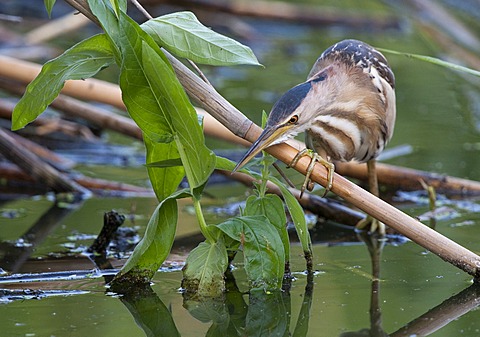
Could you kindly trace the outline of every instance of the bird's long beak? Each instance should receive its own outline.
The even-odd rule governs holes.
[[[250,148],[246,153],[243,158],[239,161],[232,172],[232,173],[238,170],[246,164],[261,151],[266,148],[276,140],[281,137],[281,135],[286,131],[282,128],[274,127],[269,127],[267,126],[259,137]]]

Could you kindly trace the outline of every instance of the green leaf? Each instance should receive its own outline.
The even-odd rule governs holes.
[[[143,31],[140,26],[123,12],[119,13],[118,21],[110,7],[105,2],[110,0],[96,1],[90,0],[89,4],[118,52],[121,73],[120,82],[124,102],[130,115],[143,131],[146,139],[148,160],[147,164],[158,162],[175,160],[180,156],[183,166],[163,169],[148,167],[157,196],[160,199],[176,188],[184,168],[190,187],[190,196],[198,202],[199,194],[215,166],[215,155],[204,144],[204,136],[195,111],[164,54],[150,36]],[[154,258],[164,261],[164,253],[170,250],[178,214],[171,209],[171,199],[175,199],[174,194],[160,203],[168,210],[165,221],[167,228],[167,235],[155,230],[162,226],[156,225],[146,232],[141,248],[136,249],[131,261],[116,279],[123,280],[123,274],[133,282],[147,280],[153,276]],[[157,240],[167,247],[166,251],[160,250],[154,245]],[[168,236],[162,239],[162,235]]]
[[[177,79],[173,76],[173,71],[164,57],[157,53],[153,52],[151,54],[152,59],[143,61],[142,47],[144,43],[142,38],[136,28],[137,24],[126,18],[124,14],[120,14],[121,20],[119,27],[121,31],[120,37],[115,41],[118,45],[122,55],[122,59],[120,81],[120,87],[122,91],[122,97],[129,113],[132,118],[142,130],[153,142],[168,143],[173,141],[175,131],[172,124],[172,116],[163,104],[170,99],[167,94],[160,93],[161,88],[152,86],[148,80],[144,63],[149,63],[154,67],[159,67],[163,70],[167,69],[167,72],[162,74],[162,81],[171,91],[175,90],[169,85]]]
[[[303,209],[295,197],[281,181],[271,175],[268,179],[280,188],[284,201],[290,214],[298,236],[302,246],[303,251],[313,257],[312,245],[310,236]],[[216,169],[232,171],[235,166],[235,163],[223,157],[217,157],[216,165]],[[261,179],[261,175],[245,169],[239,171],[248,174],[258,179]]]
[[[311,239],[303,210],[297,199],[295,197],[281,181],[274,177],[270,177],[270,180],[280,188],[283,198],[286,205],[292,218],[295,228],[303,249],[304,253],[308,253],[310,257],[313,256],[312,245]]]
[[[189,12],[178,12],[169,14],[147,21],[141,26],[148,34],[152,36],[157,43],[171,52],[175,55],[186,58],[198,63],[212,65],[236,65],[240,64],[259,65],[258,61],[251,49],[230,38],[217,33],[206,27],[200,23],[193,13]]]
[[[158,200],[161,201],[171,194],[177,189],[185,174],[184,168],[181,163],[176,145],[174,142],[168,143],[158,143],[152,142],[145,134],[144,139],[146,150],[146,157],[147,169],[151,184]],[[160,166],[152,165],[152,163],[165,162],[170,162],[173,161],[180,161],[179,165],[171,166]]]
[[[187,96],[170,67],[166,63],[154,62],[162,60],[158,55],[147,43],[143,43],[142,46],[144,71],[151,88],[153,88],[153,95],[159,106],[163,106],[171,118],[171,126],[174,137],[185,171],[187,178],[193,193],[196,188],[203,186],[214,169],[216,157],[213,152],[204,145],[204,136],[201,127],[198,123],[197,115],[195,110],[189,101]]]
[[[246,205],[244,211],[245,216],[263,215],[268,218],[271,224],[274,225],[282,241],[285,252],[285,259],[289,261],[290,249],[288,233],[286,227],[287,221],[285,213],[284,204],[279,196],[272,194],[268,194],[263,197],[259,197],[253,195],[247,198]]]
[[[112,7],[114,11],[116,16],[119,17],[120,10],[121,11],[126,12],[127,8],[127,1],[125,0],[109,0]]]
[[[110,35],[121,51],[122,58],[120,84],[124,101],[129,113],[146,135],[154,142],[168,143],[175,140],[192,192],[197,193],[196,188],[201,189],[212,172],[215,164],[215,155],[204,144],[204,136],[195,111],[169,63],[163,54],[150,37],[132,20],[125,13],[120,13],[120,23],[118,27],[122,33]]]
[[[158,161],[153,162],[146,164],[147,167],[151,167],[164,168],[178,166],[182,166],[182,162],[180,158],[179,157],[177,158],[169,159]],[[160,144],[162,143],[157,143]],[[168,143],[171,144],[173,143]]]
[[[12,130],[20,129],[37,118],[58,95],[63,87],[66,80],[81,80],[91,77],[115,61],[108,40],[104,34],[100,34],[84,40],[66,51],[58,57],[46,63],[43,67],[39,75],[28,85],[25,93],[14,109],[12,119]]]
[[[51,17],[51,13],[54,5],[56,1],[57,0],[44,0],[44,4],[48,13],[49,17]]]
[[[165,260],[170,252],[174,240],[178,216],[178,212],[176,199],[183,198],[191,195],[184,190],[180,190],[165,199],[157,206],[148,224],[143,238],[136,246],[134,251],[121,270],[115,277],[111,284],[138,283],[148,283],[158,269]]]
[[[216,226],[233,239],[242,243],[245,262],[245,269],[249,280],[253,288],[269,289],[279,289],[281,286],[284,272],[285,260],[285,253],[282,241],[276,229],[265,216],[243,216],[230,219]]]
[[[194,249],[190,253],[187,258],[183,273],[182,287],[190,294],[194,293],[200,297],[217,297],[223,294],[225,289],[224,274],[228,266],[228,259],[223,237],[220,235],[217,241],[212,243],[208,242],[202,242]]]
[[[231,160],[224,157],[217,156],[215,169],[221,170],[232,171],[236,165],[235,162],[231,161]]]
[[[397,55],[401,55],[415,59],[438,65],[444,67],[463,72],[479,77],[480,77],[480,71],[475,70],[449,62],[439,59],[434,57],[416,54],[406,53],[380,48],[376,48],[383,52],[392,54]]]
[[[115,12],[111,6],[110,0],[88,0],[88,4],[92,12],[99,21],[106,34],[110,37],[113,44],[116,45],[116,42],[119,38],[119,33],[120,33],[118,17]]]

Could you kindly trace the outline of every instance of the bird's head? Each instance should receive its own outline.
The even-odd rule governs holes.
[[[308,81],[300,84],[287,91],[274,105],[270,113],[264,130],[243,157],[237,164],[233,172],[241,168],[246,164],[260,152],[271,145],[281,143],[295,136],[299,133],[305,131],[311,124],[316,111],[315,104],[318,100],[318,93],[319,87],[327,77],[327,71],[323,71],[309,79]]]

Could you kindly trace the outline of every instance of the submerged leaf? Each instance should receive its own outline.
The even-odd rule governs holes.
[[[182,286],[186,292],[192,294],[194,293],[200,297],[218,297],[225,291],[224,274],[228,266],[228,258],[223,238],[220,236],[217,241],[212,243],[208,242],[202,242],[194,249],[190,253],[187,258],[183,273]]]
[[[40,73],[27,87],[24,95],[15,107],[12,117],[12,130],[17,130],[23,127],[37,118],[58,95],[67,80],[82,80],[91,77],[115,61],[107,38],[104,34],[100,34],[82,41],[66,51],[61,55],[45,64]]]
[[[178,12],[169,14],[147,21],[141,26],[148,34],[152,36],[157,43],[171,52],[175,55],[186,58],[198,63],[212,65],[236,65],[241,64],[260,65],[257,60],[251,49],[230,38],[215,32],[200,23],[193,13],[189,12]]]
[[[245,216],[233,218],[217,225],[217,227],[230,237],[242,243],[245,262],[245,269],[252,288],[271,289],[279,289],[281,286],[284,272],[285,262],[285,253],[283,243],[276,229],[264,215],[260,216]]]

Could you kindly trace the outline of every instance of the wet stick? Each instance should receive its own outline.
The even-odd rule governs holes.
[[[0,128],[0,152],[9,160],[17,165],[28,174],[32,176],[34,180],[44,182],[53,190],[58,193],[67,192],[72,192],[86,194],[90,194],[90,192],[62,174],[51,166],[40,159],[35,155],[21,145],[4,129]]]
[[[387,185],[397,189],[408,190],[420,190],[424,188],[420,181],[423,181],[437,191],[444,192],[449,194],[466,195],[480,195],[480,182],[429,172],[380,163],[377,163],[377,174],[379,184]],[[336,172],[342,175],[357,179],[363,180],[367,180],[367,170],[366,165],[360,164],[345,163],[335,162]]]
[[[73,179],[74,182],[87,189],[92,190],[92,193],[96,195],[105,197],[110,193],[117,197],[124,195],[127,196],[153,196],[153,192],[151,189],[119,182],[114,182],[102,179],[88,177],[75,173]],[[17,166],[10,163],[2,163],[0,166],[0,176],[8,181],[22,181],[27,183],[35,181],[30,174],[28,174],[23,171]]]

